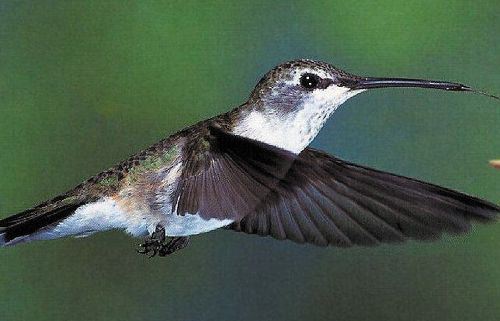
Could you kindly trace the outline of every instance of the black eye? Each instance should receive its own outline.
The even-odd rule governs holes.
[[[300,81],[301,86],[307,89],[315,89],[318,85],[320,81],[320,77],[314,74],[310,73],[306,73],[301,76]]]

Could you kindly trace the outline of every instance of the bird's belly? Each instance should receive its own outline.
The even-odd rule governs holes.
[[[179,215],[173,213],[166,216],[165,228],[165,232],[167,236],[186,236],[198,234],[203,233],[223,227],[231,224],[234,220],[226,219],[221,220],[213,218],[208,220],[204,219],[197,214],[193,214]]]

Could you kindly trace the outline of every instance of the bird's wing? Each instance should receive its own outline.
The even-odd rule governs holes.
[[[486,201],[448,189],[413,179],[384,172],[346,162],[319,151],[308,148],[304,150],[294,162],[287,174],[253,212],[228,227],[235,230],[258,235],[270,235],[278,239],[289,239],[296,242],[347,247],[354,245],[374,245],[384,242],[401,242],[409,238],[416,239],[436,239],[444,232],[453,234],[466,232],[470,227],[470,221],[488,222],[500,213],[499,207]]]
[[[191,145],[185,147],[182,170],[178,184],[172,196],[172,211],[180,215],[198,214],[205,219],[223,219],[238,220],[254,211],[257,207],[285,176],[296,157],[293,153],[256,141],[228,133],[217,127],[210,127],[209,132],[193,139]]]

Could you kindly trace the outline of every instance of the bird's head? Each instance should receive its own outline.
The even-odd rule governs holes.
[[[267,73],[257,84],[248,101],[244,106],[243,115],[234,128],[234,133],[257,140],[298,153],[306,147],[318,133],[326,121],[340,105],[353,96],[369,89],[392,87],[412,87],[429,88],[456,91],[476,91],[469,87],[458,83],[416,79],[362,77],[350,74],[327,63],[317,61],[301,59],[284,63],[279,65]]]

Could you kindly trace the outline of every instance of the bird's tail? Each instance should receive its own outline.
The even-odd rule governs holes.
[[[54,238],[48,234],[42,232],[48,230],[62,220],[73,214],[76,209],[86,203],[86,200],[76,197],[70,195],[64,194],[27,210],[0,220],[0,246],[6,246],[37,239],[43,239]]]

